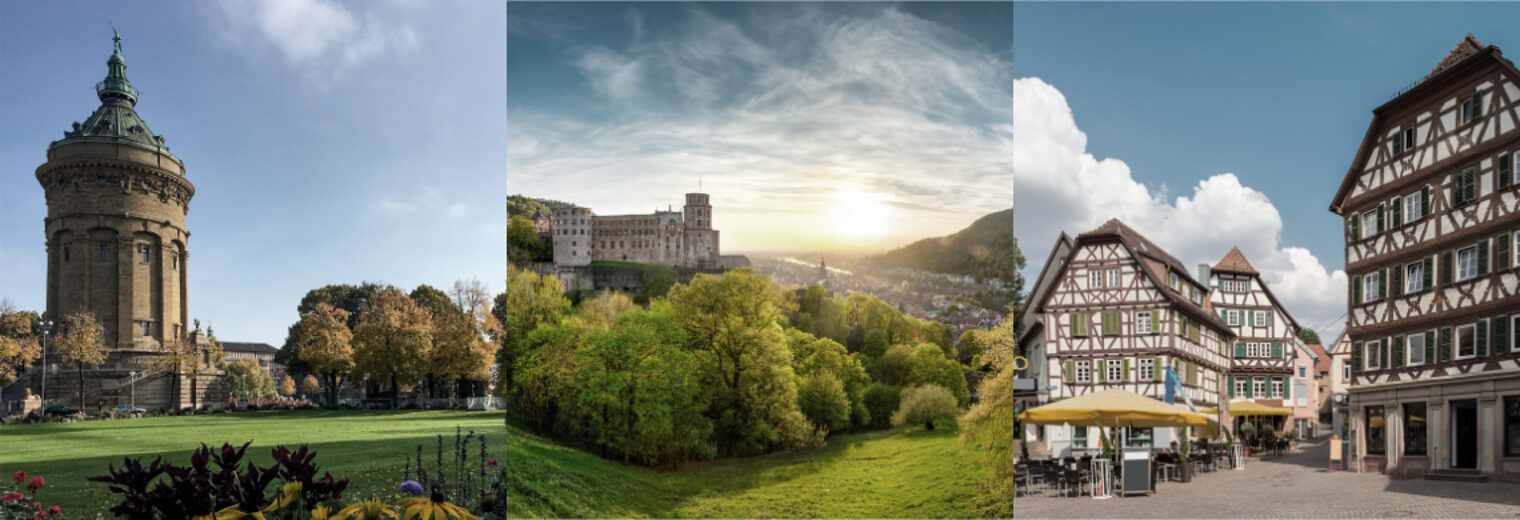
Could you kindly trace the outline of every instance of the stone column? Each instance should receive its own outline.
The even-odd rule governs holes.
[[[1432,394],[1427,401],[1427,437],[1428,441],[1427,450],[1431,470],[1449,468],[1448,459],[1448,453],[1445,443],[1450,427],[1446,420],[1444,402],[1440,397],[1440,386],[1432,387]]]
[[[1391,473],[1398,465],[1402,454],[1403,438],[1403,416],[1402,407],[1397,401],[1396,397],[1397,391],[1390,390],[1385,392],[1385,452],[1387,473]]]
[[[136,338],[140,333],[137,329],[135,306],[133,300],[135,280],[135,266],[132,248],[134,241],[132,233],[124,233],[118,228],[114,253],[118,268],[117,285],[117,328],[118,332],[117,345],[112,346],[112,349],[131,348]]]
[[[1495,394],[1493,380],[1481,382],[1481,392],[1477,402],[1478,430],[1477,435],[1478,449],[1477,453],[1479,470],[1484,473],[1492,473],[1497,471],[1496,456],[1501,437],[1500,426],[1496,420],[1499,416],[1501,409]]]

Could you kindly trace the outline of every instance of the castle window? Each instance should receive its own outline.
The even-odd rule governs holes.
[[[70,250],[68,246],[64,246],[63,251],[64,262],[68,262],[70,259]]]
[[[142,264],[147,264],[150,262],[151,250],[149,245],[139,245],[140,260]]]
[[[106,179],[107,180],[105,176],[98,176],[97,179],[97,183],[102,184],[106,183]]]
[[[142,336],[147,337],[151,335],[151,322],[147,321],[140,322]]]
[[[104,241],[98,242],[100,260],[105,261],[109,260],[109,254],[108,243]]]
[[[178,269],[179,259],[178,255],[176,255],[172,257],[172,267],[177,270]]]

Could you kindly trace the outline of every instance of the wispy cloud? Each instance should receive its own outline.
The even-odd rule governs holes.
[[[1334,339],[1325,335],[1341,329],[1346,300],[1347,274],[1328,268],[1308,249],[1286,245],[1282,238],[1283,220],[1276,206],[1262,192],[1245,185],[1234,173],[1223,172],[1202,180],[1187,194],[1170,198],[1166,186],[1151,187],[1135,179],[1127,164],[1117,158],[1097,158],[1086,151],[1087,139],[1060,90],[1038,78],[1020,78],[1014,83],[1014,112],[1015,232],[1028,257],[1042,259],[1061,231],[1074,234],[1091,230],[1110,218],[1119,218],[1189,265],[1217,263],[1234,245],[1239,247],[1302,326],[1316,328],[1326,342]]]
[[[421,42],[418,33],[407,20],[407,8],[396,2],[357,3],[349,5],[333,0],[219,0],[203,4],[216,33],[232,48],[256,52],[270,47],[302,78],[315,86],[324,87],[343,79],[356,69],[388,53],[408,53],[416,51]]]
[[[640,37],[626,46],[571,47],[565,50],[598,97],[599,114],[589,116],[545,106],[518,106],[509,96],[508,171],[509,190],[577,202],[602,211],[644,211],[646,206],[679,201],[679,193],[695,188],[699,177],[713,197],[726,244],[742,247],[784,247],[759,223],[723,221],[723,215],[769,214],[773,225],[807,225],[806,220],[828,218],[831,199],[850,189],[867,189],[881,193],[884,202],[906,209],[884,242],[893,243],[949,232],[980,215],[1008,207],[1011,199],[1011,64],[1000,55],[1012,42],[976,42],[951,29],[889,7],[864,16],[829,16],[805,6],[774,5],[765,18],[724,18],[693,7],[677,22],[632,14],[623,18]]]
[[[451,202],[450,198],[435,188],[424,186],[410,197],[405,197],[397,199],[385,198],[377,200],[374,204],[374,208],[383,214],[413,218],[420,217],[442,220],[458,220],[469,216],[470,210],[467,204],[460,202]]]

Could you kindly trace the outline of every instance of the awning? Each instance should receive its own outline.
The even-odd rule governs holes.
[[[1061,400],[1025,411],[1018,416],[1020,421],[1037,424],[1070,424],[1075,426],[1136,427],[1161,427],[1208,424],[1208,418],[1201,414],[1187,412],[1153,398],[1118,389],[1110,389]]]

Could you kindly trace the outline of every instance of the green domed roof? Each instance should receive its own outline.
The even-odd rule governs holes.
[[[52,144],[56,145],[72,141],[87,140],[124,141],[149,147],[164,153],[169,153],[163,137],[152,133],[143,119],[134,110],[139,92],[130,83],[125,75],[126,64],[122,55],[120,35],[113,35],[114,50],[108,61],[108,76],[95,86],[101,105],[82,123],[74,122],[72,130],[66,131],[63,139]]]

